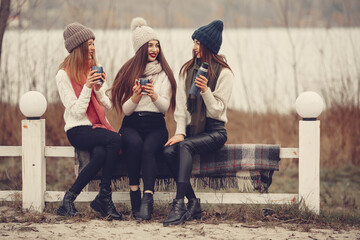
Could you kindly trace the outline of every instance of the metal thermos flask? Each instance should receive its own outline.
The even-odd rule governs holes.
[[[204,62],[198,70],[196,75],[194,79],[190,89],[189,94],[194,96],[198,96],[198,95],[200,91],[200,87],[199,89],[196,85],[195,87],[195,79],[200,75],[202,75],[206,77],[207,75],[208,70],[208,66],[209,66],[207,62]]]

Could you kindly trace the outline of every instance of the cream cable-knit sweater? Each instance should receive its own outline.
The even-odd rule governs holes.
[[[123,111],[126,116],[130,116],[133,112],[144,111],[156,112],[165,113],[168,109],[170,105],[171,94],[171,85],[169,80],[167,76],[163,70],[157,74],[147,76],[148,79],[153,79],[154,90],[158,95],[157,100],[153,102],[149,96],[145,95],[142,96],[138,104],[135,104],[131,99],[131,98],[126,101],[123,105]]]
[[[64,130],[66,131],[74,127],[79,126],[92,126],[92,124],[89,120],[86,113],[90,101],[91,93],[92,89],[87,87],[84,85],[78,99],[76,96],[69,78],[66,72],[62,69],[58,71],[56,77],[56,81],[60,97],[65,107],[64,115],[65,125]],[[99,91],[95,91],[96,96],[100,104],[106,109],[110,109],[112,106],[111,101],[105,93],[107,86],[105,82]]]
[[[214,92],[213,93],[209,87],[205,93],[200,92],[206,106],[206,117],[207,117],[222,121],[226,123],[227,121],[227,106],[232,92],[234,77],[233,73],[227,68],[222,68],[219,76],[217,82]],[[176,106],[174,114],[174,118],[177,124],[175,134],[182,134],[186,136],[186,126],[190,124],[191,118],[190,114],[187,110],[187,101],[188,93],[186,93],[185,81],[186,75],[184,78],[181,76],[178,82],[177,86],[176,102]]]

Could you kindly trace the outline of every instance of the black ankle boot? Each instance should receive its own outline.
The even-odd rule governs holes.
[[[140,209],[141,199],[141,193],[139,188],[138,190],[134,191],[130,190],[130,196],[131,206],[133,217],[135,217],[136,219],[137,213],[138,213]]]
[[[187,219],[185,220],[201,219],[202,215],[202,211],[200,203],[200,199],[198,198],[193,198],[188,200],[187,209],[189,213]]]
[[[57,211],[57,214],[63,216],[78,216],[80,215],[78,211],[76,209],[73,202],[75,202],[74,201],[78,195],[79,194],[75,194],[69,191],[67,191],[64,196],[63,200]]]
[[[187,218],[189,214],[189,213],[186,208],[184,201],[184,199],[174,199],[173,201],[173,205],[170,213],[166,220],[163,222],[163,226],[175,225],[182,224]]]
[[[139,212],[136,215],[136,219],[139,220],[148,220],[151,218],[151,214],[153,210],[153,194],[149,193],[144,193],[142,198]]]
[[[102,216],[108,220],[120,220],[122,219],[122,215],[117,212],[112,200],[112,194],[111,189],[101,188],[100,189],[99,193],[96,197],[90,204],[91,208],[100,213]]]

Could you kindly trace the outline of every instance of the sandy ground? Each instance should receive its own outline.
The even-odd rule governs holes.
[[[138,223],[135,221],[115,221],[109,222],[101,220],[93,220],[85,222],[74,222],[66,221],[52,224],[42,223],[0,223],[0,238],[5,240],[10,239],[49,239],[53,240],[60,239],[95,239],[99,240],[108,239],[137,239],[141,240],[158,239],[194,239],[198,240],[205,239],[266,239],[360,239],[360,230],[339,230],[311,229],[306,232],[292,231],[282,227],[266,228],[245,225],[240,223],[225,223],[216,225],[200,223],[195,221],[178,226],[163,227],[161,223]]]

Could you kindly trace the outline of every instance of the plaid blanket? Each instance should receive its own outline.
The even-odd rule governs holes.
[[[254,144],[226,144],[221,149],[214,153],[206,155],[198,156],[194,158],[192,174],[196,179],[196,185],[209,186],[216,189],[232,187],[234,186],[244,191],[255,190],[262,192],[266,192],[271,185],[273,172],[279,170],[280,152],[280,145]],[[90,160],[90,152],[75,150],[75,168],[76,174],[82,170]],[[158,164],[158,178],[162,179],[171,177],[170,172],[165,163],[161,154],[157,156]],[[114,178],[127,176],[125,161],[120,158],[114,173]],[[97,180],[101,174],[101,170],[97,176]]]
[[[193,165],[193,175],[206,176],[212,175],[212,176],[228,174],[229,175],[234,174],[241,170],[279,170],[280,152],[280,145],[252,144],[226,144],[214,154],[204,155],[199,158],[195,158]]]

